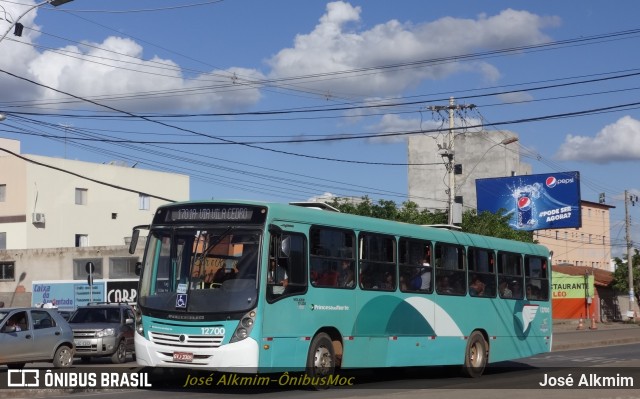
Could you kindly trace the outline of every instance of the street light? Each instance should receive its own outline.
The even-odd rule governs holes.
[[[29,8],[16,19],[15,21],[11,22],[9,27],[4,34],[0,38],[0,44],[11,30],[18,25],[20,20],[27,14],[34,9],[44,5],[49,4],[55,7],[72,1],[74,0],[47,0],[36,4]]]

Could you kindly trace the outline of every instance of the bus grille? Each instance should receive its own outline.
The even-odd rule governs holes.
[[[201,335],[179,334],[174,334],[159,332],[149,332],[150,339],[154,344],[167,345],[178,348],[214,348],[219,347],[222,343],[224,336],[220,335]]]

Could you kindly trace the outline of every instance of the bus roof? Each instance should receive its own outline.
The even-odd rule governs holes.
[[[337,212],[323,209],[322,205],[311,207],[308,202],[303,206],[279,203],[244,200],[203,200],[174,203],[164,205],[160,208],[189,205],[206,204],[242,204],[268,207],[268,219],[274,222],[278,220],[311,224],[316,224],[341,228],[348,228],[358,231],[364,230],[375,233],[407,236],[407,237],[454,243],[466,246],[471,246],[523,253],[548,257],[549,253],[548,249],[542,245],[468,233],[436,227],[426,226]]]

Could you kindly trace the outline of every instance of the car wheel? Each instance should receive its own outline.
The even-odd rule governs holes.
[[[56,351],[54,356],[53,363],[54,367],[59,368],[67,368],[72,366],[73,362],[73,352],[71,348],[67,346],[60,346]]]
[[[118,344],[118,346],[116,350],[111,357],[112,363],[116,364],[123,363],[126,361],[126,346],[124,340],[121,340]]]

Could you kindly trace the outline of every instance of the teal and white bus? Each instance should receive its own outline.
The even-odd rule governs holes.
[[[460,365],[467,376],[479,377],[488,363],[520,358],[551,351],[552,339],[550,291],[550,253],[544,246],[464,233],[459,231],[394,222],[295,205],[234,201],[179,202],[158,208],[150,226],[135,226],[131,250],[135,249],[140,229],[149,228],[140,276],[137,306],[136,358],[139,365],[253,373],[283,371],[303,371],[312,376],[332,375],[340,369],[445,365]]]

